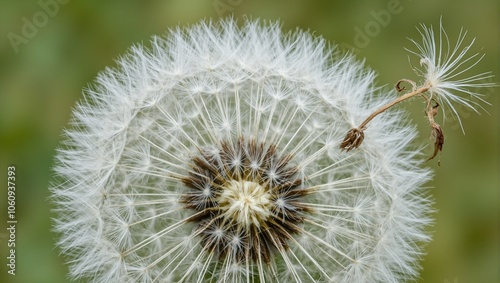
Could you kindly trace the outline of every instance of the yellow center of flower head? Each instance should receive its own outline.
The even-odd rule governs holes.
[[[216,147],[209,150],[200,150],[199,154],[193,157],[189,171],[189,177],[183,179],[184,184],[189,188],[182,200],[184,207],[196,211],[189,221],[198,223],[197,233],[201,238],[201,244],[206,251],[216,254],[220,259],[234,258],[241,262],[249,260],[269,262],[275,253],[288,249],[287,241],[295,234],[299,233],[304,214],[309,210],[300,200],[308,193],[308,189],[302,186],[302,179],[297,176],[298,168],[291,164],[292,156],[279,154],[275,145],[257,141],[254,139],[246,140],[240,137],[237,142],[222,142]]]

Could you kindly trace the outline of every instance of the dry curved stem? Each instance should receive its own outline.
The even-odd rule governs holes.
[[[362,143],[364,139],[364,130],[366,130],[368,123],[374,118],[388,109],[401,102],[418,95],[422,97],[426,103],[426,110],[425,112],[432,129],[431,135],[434,140],[434,150],[432,155],[426,160],[428,161],[434,159],[438,153],[442,153],[444,142],[444,135],[440,125],[434,121],[434,117],[438,115],[439,104],[434,99],[427,97],[424,93],[428,91],[431,87],[428,83],[417,89],[416,83],[410,80],[404,79],[400,79],[395,86],[395,87],[398,92],[406,91],[406,87],[401,84],[406,83],[412,85],[412,91],[401,96],[381,107],[368,116],[357,128],[353,128],[348,131],[340,146],[341,149],[348,152],[359,147]],[[440,165],[440,157],[437,164]]]
[[[432,160],[436,157],[438,153],[442,153],[443,146],[444,142],[444,135],[442,130],[439,124],[434,121],[434,117],[438,114],[438,109],[439,105],[434,99],[430,99],[428,102],[426,114],[429,121],[431,125],[432,130],[431,135],[434,139],[434,151],[431,157],[429,157],[426,161]],[[438,159],[438,164],[440,167],[441,158]],[[434,102],[434,105],[431,103]]]
[[[343,141],[340,145],[340,149],[348,151],[357,148],[361,145],[364,139],[364,131],[370,121],[378,115],[384,112],[388,109],[401,102],[411,98],[418,95],[421,95],[429,90],[430,85],[425,85],[417,89],[415,82],[404,79],[399,80],[395,87],[398,92],[405,90],[405,87],[400,84],[404,82],[409,83],[413,86],[412,91],[401,96],[381,107],[375,111],[364,120],[357,128],[353,128],[348,131]]]
[[[406,79],[402,79],[398,81],[395,87],[398,92],[402,92],[402,91],[406,90],[406,87],[401,85],[403,82],[408,83],[412,85],[412,92],[416,90],[417,88],[416,83],[413,81]]]

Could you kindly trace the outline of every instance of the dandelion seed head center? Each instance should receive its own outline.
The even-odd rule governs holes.
[[[217,254],[219,259],[224,260],[230,257],[240,261],[270,262],[274,255],[289,248],[287,242],[293,235],[300,233],[304,216],[309,210],[301,200],[307,193],[307,188],[303,188],[302,179],[297,176],[298,169],[292,162],[293,156],[280,153],[275,145],[253,139],[241,137],[234,141],[221,141],[219,145],[204,149],[200,149],[198,154],[192,157],[191,164],[187,169],[189,177],[182,179],[188,193],[180,200],[186,209],[196,210],[189,221],[198,223],[196,234],[201,238],[201,245],[208,252]]]
[[[271,201],[271,195],[264,187],[257,183],[252,181],[242,181],[230,180],[228,184],[224,188],[218,199],[219,206],[223,213],[226,219],[231,219],[244,226],[247,227],[251,224],[259,227],[261,222],[265,221],[271,213],[271,209],[273,205]]]

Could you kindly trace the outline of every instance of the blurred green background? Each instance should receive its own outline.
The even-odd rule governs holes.
[[[135,43],[143,43],[148,47],[151,34],[164,34],[167,28],[195,23],[202,19],[224,17],[233,14],[237,19],[247,15],[256,18],[282,20],[285,31],[300,27],[346,47],[356,47],[359,58],[365,58],[368,65],[379,72],[378,83],[391,86],[401,78],[417,79],[408,63],[408,54],[403,47],[413,47],[406,37],[420,39],[415,27],[421,23],[439,25],[440,16],[451,39],[455,40],[462,26],[469,31],[469,40],[476,36],[475,50],[487,54],[476,71],[493,71],[498,82],[499,40],[498,0],[459,1],[404,0],[318,1],[213,0],[125,1],[64,1],[46,11],[43,3],[59,3],[52,0],[4,1],[0,5],[0,167],[0,282],[45,283],[67,282],[64,260],[54,246],[55,236],[50,230],[51,207],[48,189],[54,152],[59,143],[61,130],[66,126],[73,105],[82,97],[81,90],[92,82],[98,72],[108,66],[116,66],[114,60]],[[492,105],[484,108],[489,112],[479,116],[465,109],[460,109],[466,134],[462,133],[456,121],[449,120],[443,125],[446,141],[440,167],[435,160],[427,163],[436,170],[436,178],[429,184],[436,204],[435,225],[431,228],[435,240],[426,248],[420,282],[475,283],[499,282],[498,228],[499,154],[498,92],[497,88],[484,91],[486,98]],[[14,277],[6,274],[7,165],[15,165],[17,174],[17,273]],[[421,103],[411,103],[404,105],[421,129],[420,143],[430,143]],[[391,19],[377,23],[377,13],[391,10]],[[356,39],[356,33],[367,28],[370,32],[363,40]],[[33,23],[35,28],[29,29],[27,22]],[[24,33],[28,36],[22,40],[18,38]]]

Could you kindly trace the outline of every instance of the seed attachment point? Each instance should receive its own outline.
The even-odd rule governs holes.
[[[365,129],[351,128],[347,133],[345,137],[340,146],[341,150],[346,150],[346,152],[349,152],[350,150],[358,148],[360,146],[364,139],[364,134],[363,130]]]

